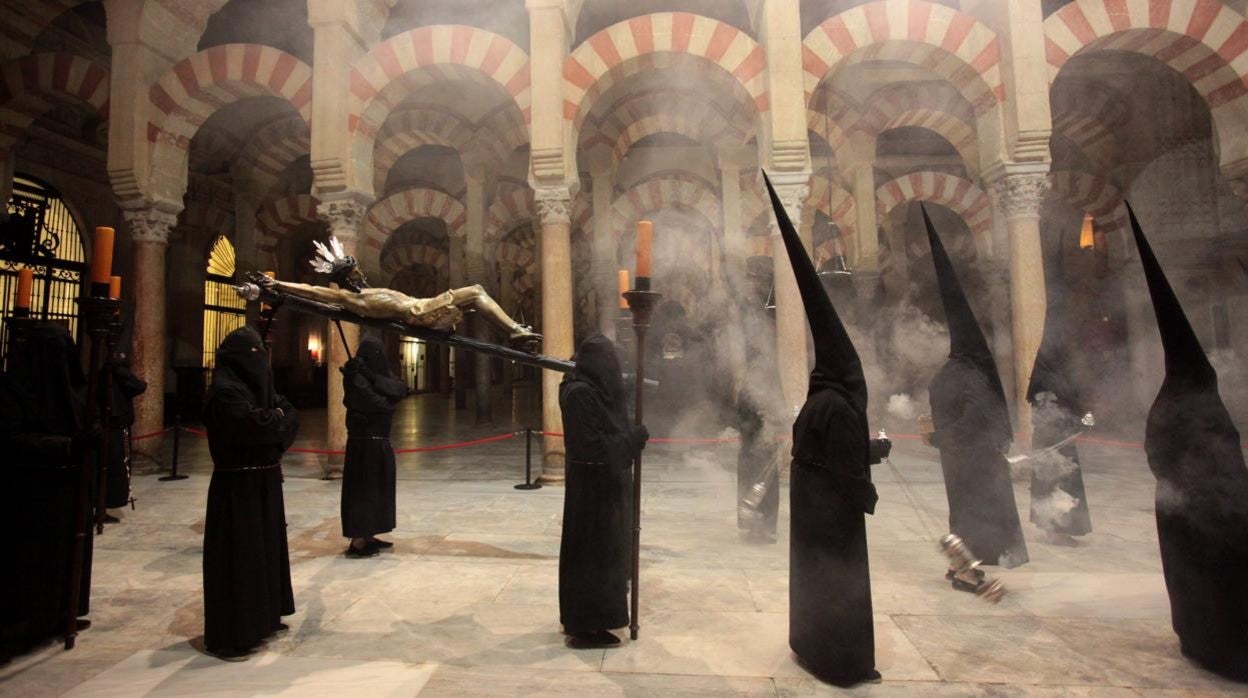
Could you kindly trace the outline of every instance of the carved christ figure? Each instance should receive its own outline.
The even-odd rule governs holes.
[[[531,347],[541,342],[541,335],[534,332],[531,327],[516,322],[478,285],[449,290],[432,298],[415,298],[391,289],[369,287],[354,257],[346,255],[340,243],[331,236],[329,248],[316,241],[319,258],[314,257],[310,263],[316,271],[328,275],[338,288],[279,281],[261,274],[248,274],[248,280],[264,288],[340,307],[362,317],[399,322],[418,327],[441,331],[452,331],[463,319],[463,308],[474,308],[484,319],[506,332],[512,344]]]

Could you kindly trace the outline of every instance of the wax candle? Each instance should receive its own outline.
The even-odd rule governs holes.
[[[640,278],[651,278],[652,262],[653,222],[646,220],[637,222],[636,233],[636,275]]]
[[[628,309],[628,304],[627,300],[623,295],[630,290],[629,273],[625,268],[618,271],[618,287],[619,291],[618,302],[620,309]]]
[[[15,308],[29,310],[31,302],[33,283],[33,270],[27,266],[18,271],[18,282],[15,301]]]
[[[122,280],[120,276],[111,276],[110,278],[108,298],[119,300],[121,297],[121,282]]]
[[[92,283],[107,286],[110,282],[112,266],[115,232],[113,228],[100,226],[95,229],[94,243],[90,279]]]

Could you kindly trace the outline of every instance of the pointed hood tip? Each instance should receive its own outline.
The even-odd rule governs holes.
[[[814,341],[815,365],[810,378],[810,392],[823,388],[837,389],[847,395],[864,413],[869,399],[861,360],[833,304],[825,291],[821,280],[765,170],[763,176],[776,219],[794,274]]]
[[[1124,200],[1155,314],[1164,350],[1166,377],[1186,379],[1201,383],[1216,383],[1217,376],[1170,283],[1140,225],[1131,205]]]

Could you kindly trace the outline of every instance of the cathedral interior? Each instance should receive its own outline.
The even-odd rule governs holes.
[[[195,424],[214,367],[214,350],[261,311],[233,292],[245,272],[274,272],[280,280],[321,284],[306,260],[333,235],[357,260],[372,285],[423,297],[479,283],[505,311],[543,334],[542,353],[564,359],[594,331],[631,346],[632,330],[622,319],[620,270],[633,271],[637,223],[654,221],[653,287],[664,295],[651,332],[655,435],[717,437],[725,431],[717,400],[749,357],[723,364],[725,309],[745,294],[756,270],[774,323],[779,393],[800,406],[809,372],[806,320],[774,219],[762,173],[770,178],[820,271],[847,272],[846,307],[868,371],[873,424],[906,433],[927,381],[946,353],[922,210],[933,217],[989,337],[1017,428],[1027,431],[1026,389],[1053,294],[1065,294],[1077,353],[1071,358],[1107,443],[1140,440],[1163,360],[1126,203],[1146,231],[1216,370],[1222,397],[1237,425],[1248,425],[1248,0],[8,0],[0,5],[0,324],[12,315],[19,268],[34,267],[34,312],[80,331],[77,298],[91,263],[91,231],[99,225],[118,231],[113,270],[132,321],[134,371],[150,386],[136,404],[138,435],[157,434],[174,424]],[[551,615],[550,532],[555,548],[564,456],[557,396],[561,375],[395,335],[385,339],[412,395],[395,442],[411,444],[467,439],[516,428],[547,433],[534,439],[534,477],[547,485],[540,495],[511,494],[516,448],[492,446],[459,461],[447,455],[400,463],[413,575],[444,574],[442,582],[414,582],[431,595],[453,594],[455,577],[480,595],[519,599],[507,620],[479,614],[489,633],[506,637],[487,651],[456,635],[375,657],[398,665],[439,662],[455,668],[429,685],[447,692],[576,690],[568,675],[588,671],[586,691],[647,693],[817,694],[798,667],[754,662],[729,642],[690,666],[701,636],[674,629],[707,607],[783,648],[783,631],[751,623],[782,606],[783,547],[744,552],[741,599],[724,590],[714,556],[689,560],[676,551],[695,542],[684,526],[718,506],[731,516],[730,478],[708,464],[724,453],[657,450],[659,477],[648,503],[667,540],[644,552],[658,588],[656,631],[672,632],[621,661],[572,659],[521,645],[536,609]],[[885,582],[877,632],[898,646],[885,684],[917,695],[990,693],[1001,683],[1021,695],[1178,695],[1184,689],[1234,690],[1194,673],[1172,686],[1141,667],[1097,673],[1097,639],[1156,660],[1172,649],[1159,616],[1156,539],[1130,529],[1150,526],[1143,460],[1110,450],[1088,461],[1104,466],[1088,497],[1123,498],[1123,512],[1103,516],[1113,543],[1058,553],[1017,587],[1033,593],[1020,607],[975,605],[975,599],[905,598],[913,589]],[[184,436],[182,460],[193,484],[140,483],[135,526],[144,535],[172,537],[147,549],[133,541],[106,540],[96,562],[121,577],[103,584],[110,615],[166,602],[176,615],[147,634],[162,641],[188,631],[187,589],[194,590],[196,562],[170,560],[195,545],[193,510],[203,498],[207,449]],[[277,385],[305,413],[300,443],[340,449],[346,438],[340,369],[359,329],[279,312],[268,333]],[[304,605],[321,625],[275,650],[291,660],[336,656],[322,631],[338,613],[357,631],[390,611],[351,606],[347,572],[333,576],[321,520],[337,505],[316,489],[327,459],[298,457],[288,481],[296,588],[330,586]],[[935,506],[939,519],[940,474],[919,447],[899,442],[915,481],[882,475],[900,519],[883,525],[881,561],[893,571],[930,552],[920,519]],[[139,645],[116,642],[99,656],[45,656],[0,668],[0,692],[62,694],[131,656]],[[960,637],[1007,654],[1023,642],[1028,660],[973,662],[922,634],[957,618]],[[168,432],[136,443],[136,472],[166,469],[175,443]],[[402,575],[371,581],[370,595],[408,594]],[[1074,574],[1083,590],[1064,600],[1048,586]],[[468,521],[473,506],[509,518],[504,522]],[[520,663],[528,682],[510,683],[500,675]],[[508,545],[513,524],[533,549]],[[491,338],[475,317],[461,331]]]

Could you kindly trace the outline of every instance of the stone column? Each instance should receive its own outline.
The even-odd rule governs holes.
[[[177,214],[152,207],[124,210],[123,214],[135,246],[133,283],[135,300],[134,333],[132,364],[135,374],[147,383],[147,390],[136,400],[134,434],[143,435],[159,431],[164,425],[165,378],[168,365],[166,297],[166,256],[170,231],[177,223]],[[161,451],[163,437],[156,437],[136,442],[136,450],[157,458]]]
[[[1009,239],[1009,269],[1014,377],[1014,396],[1018,421],[1017,429],[1023,436],[1017,441],[1020,448],[1030,448],[1032,430],[1030,406],[1025,398],[1035,358],[1043,333],[1046,310],[1046,295],[1039,222],[1040,208],[1050,186],[1046,164],[1039,168],[1028,168],[1021,172],[1007,173],[994,182],[992,190],[999,211],[1006,217]]]
[[[465,158],[466,208],[466,220],[464,242],[465,268],[468,282],[480,284],[489,291],[493,291],[486,275],[485,252],[485,231],[487,179],[484,160],[480,158]],[[492,424],[490,359],[487,355],[471,351],[475,384],[475,424],[485,425]],[[494,329],[478,314],[473,320],[475,337],[484,341],[492,341]]]
[[[719,163],[722,202],[721,209],[724,248],[727,268],[725,273],[739,285],[743,285],[745,280],[745,265],[749,252],[742,218],[740,176],[741,168],[739,159],[732,153],[721,151],[719,155]]]
[[[327,402],[326,448],[332,450],[344,450],[346,443],[346,409],[342,402],[344,394],[341,370],[347,359],[347,349],[333,322],[329,322],[324,340],[328,346],[327,357]],[[368,208],[360,196],[323,201],[318,207],[318,216],[326,222],[330,235],[336,237],[348,255],[357,255],[359,236],[358,231]],[[352,323],[342,323],[343,334],[353,357],[359,342],[359,326]],[[332,455],[327,458],[324,475],[329,478],[342,473],[343,455]]]
[[[849,173],[855,209],[856,238],[852,263],[855,271],[872,272],[878,271],[879,265],[878,221],[877,217],[876,182],[874,167],[871,163],[857,163],[849,168]]]
[[[466,240],[464,235],[457,235],[449,232],[449,254],[450,284],[451,288],[460,288],[467,285],[466,255],[465,254]],[[458,410],[467,408],[467,378],[471,370],[468,365],[468,352],[461,348],[456,347],[451,350],[454,358],[455,370],[453,385],[454,407]]]
[[[498,301],[507,313],[515,317],[517,310],[515,306],[513,283],[516,270],[514,265],[505,262],[499,264],[499,278]],[[513,393],[513,388],[515,365],[509,361],[503,361],[503,386],[504,394],[510,399]]]
[[[597,309],[597,321],[599,332],[615,341],[618,312],[618,263],[617,232],[611,229],[611,210],[613,195],[612,171],[607,167],[597,167],[592,173],[593,238],[593,263],[591,267],[598,300]]]
[[[541,222],[541,331],[544,337],[542,353],[559,358],[570,358],[574,352],[570,225],[572,202],[571,190],[561,187],[543,187],[536,190],[536,201]],[[562,422],[558,399],[558,387],[563,376],[556,371],[542,370],[542,403],[543,431],[562,433]],[[543,470],[540,480],[545,483],[562,483],[565,477],[565,446],[562,438],[546,437],[543,441]]]
[[[777,227],[773,225],[772,246],[776,311],[777,353],[779,358],[782,389],[786,405],[791,408],[800,407],[805,399],[809,374],[807,343],[806,315],[786,248]],[[809,184],[787,184],[773,183],[791,221],[797,230],[802,231],[802,207],[809,193]],[[803,238],[803,244],[809,255],[812,240]]]

